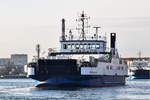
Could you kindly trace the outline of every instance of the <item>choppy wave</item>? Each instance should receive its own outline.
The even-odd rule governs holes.
[[[150,100],[150,80],[128,80],[125,86],[106,87],[96,88],[85,88],[63,89],[39,89],[34,87],[34,80],[28,79],[0,79],[0,100],[61,100],[59,99],[64,100]]]

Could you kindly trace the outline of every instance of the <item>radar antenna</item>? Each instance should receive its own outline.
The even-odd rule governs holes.
[[[102,27],[92,27],[96,29],[95,38],[97,41],[98,39],[98,29]]]

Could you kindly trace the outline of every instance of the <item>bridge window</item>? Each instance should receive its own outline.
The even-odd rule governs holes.
[[[100,45],[98,44],[96,44],[96,49],[100,49]]]
[[[80,44],[80,47],[81,49],[84,48],[83,44]]]
[[[71,49],[71,44],[68,44],[68,49]]]
[[[86,43],[85,49],[89,49],[89,45],[87,44]]]
[[[64,49],[67,49],[67,45],[65,43],[63,46]]]
[[[90,49],[90,44],[88,44],[87,47],[87,49]]]
[[[84,49],[87,49],[87,44],[84,44]]]
[[[73,48],[71,49],[75,49],[75,45],[73,43],[71,47]]]
[[[79,49],[79,44],[76,44],[76,49]]]
[[[92,49],[95,49],[95,44],[93,44],[91,45]]]
[[[105,46],[102,44],[100,44],[100,48],[103,48]]]

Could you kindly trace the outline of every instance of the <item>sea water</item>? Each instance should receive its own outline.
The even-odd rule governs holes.
[[[127,80],[126,85],[122,86],[107,87],[91,88],[77,88],[53,89],[46,89],[48,88],[43,89],[35,88],[34,85],[35,81],[31,79],[0,79],[0,100],[150,100],[150,80],[148,79],[139,79]]]

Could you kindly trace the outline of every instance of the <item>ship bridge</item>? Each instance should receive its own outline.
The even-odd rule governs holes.
[[[104,40],[70,40],[66,41],[61,41],[61,52],[74,52],[75,54],[75,52],[79,53],[92,52],[100,53],[101,52],[105,52],[106,50],[106,41]]]
[[[58,52],[50,53],[50,55],[67,54],[104,54],[109,52],[106,52],[106,36],[101,36],[98,31],[98,29],[101,28],[97,26],[92,28],[95,28],[95,32],[94,34],[90,34],[89,30],[90,26],[88,25],[88,21],[89,17],[85,16],[87,15],[83,13],[85,12],[83,12],[76,21],[78,22],[78,27],[76,28],[78,32],[78,33],[73,34],[74,32],[73,33],[71,29],[70,28],[69,33],[64,32],[66,31],[65,26],[65,19],[62,19],[62,34],[60,40],[61,45],[60,52]],[[75,35],[77,35],[78,34],[77,38]]]

